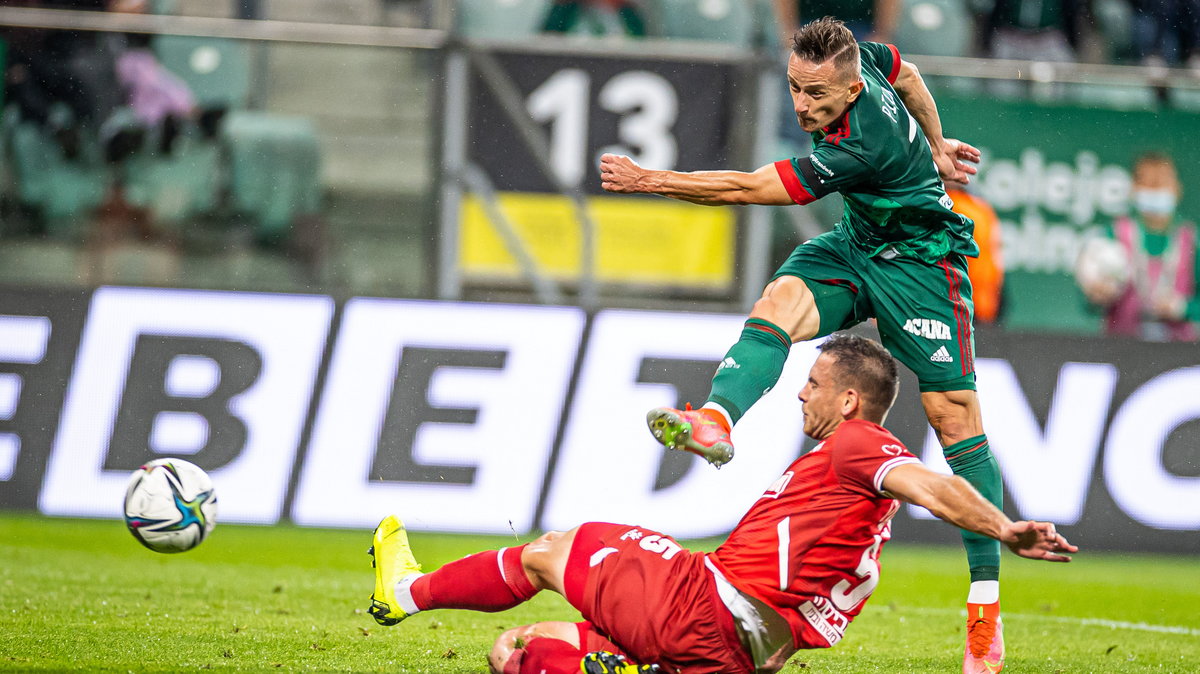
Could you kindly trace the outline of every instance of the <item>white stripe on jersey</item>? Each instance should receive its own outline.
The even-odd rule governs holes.
[[[883,495],[882,483],[889,472],[897,466],[905,464],[915,463],[919,464],[920,462],[917,458],[901,456],[892,459],[880,465],[874,476],[873,485],[876,491]]]
[[[789,568],[790,550],[790,517],[785,517],[777,524],[777,534],[779,543],[778,552],[778,561],[780,585],[780,590],[785,592],[790,582],[790,572]]]

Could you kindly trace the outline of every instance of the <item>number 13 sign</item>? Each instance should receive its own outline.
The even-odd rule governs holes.
[[[655,198],[609,195],[601,190],[598,172],[599,155],[608,152],[627,155],[648,168],[689,171],[730,166],[734,138],[754,121],[752,112],[738,113],[738,65],[723,63],[694,63],[621,57],[505,52],[497,57],[519,91],[526,111],[549,140],[548,162],[562,184],[583,189],[597,224],[596,271],[599,281],[703,288],[707,290],[728,290],[733,278],[735,213],[732,209],[702,207]],[[539,267],[553,276],[570,280],[579,273],[579,231],[568,202],[558,195],[485,82],[476,73],[469,106],[469,159],[488,174],[498,193],[498,201]],[[463,201],[460,263],[469,278],[512,279],[521,274],[475,197]],[[682,250],[681,246],[701,253],[663,261],[657,251]],[[748,91],[754,78],[746,77]]]

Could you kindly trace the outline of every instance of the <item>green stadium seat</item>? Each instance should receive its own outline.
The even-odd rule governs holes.
[[[663,37],[718,42],[746,48],[755,46],[759,35],[757,23],[762,13],[757,11],[758,0],[658,0],[660,33]]]
[[[125,198],[134,206],[149,209],[156,222],[168,226],[177,225],[197,215],[212,213],[217,210],[220,190],[220,149],[217,143],[200,137],[195,132],[185,134],[176,141],[174,151],[169,155],[163,155],[155,151],[143,150],[125,161]]]
[[[159,35],[154,38],[153,47],[160,63],[187,83],[201,106],[224,106],[236,108],[245,106],[250,93],[250,45],[239,41],[217,38]]]
[[[286,236],[296,216],[316,214],[319,210],[321,194],[320,177],[320,153],[312,123],[305,118],[248,111],[231,112],[221,129],[221,138],[229,157],[231,205],[235,212],[248,215],[254,220],[260,241],[276,243]]]
[[[936,56],[968,56],[970,52],[974,29],[972,20],[963,0],[904,0],[894,40],[897,47],[902,53],[907,53]]]
[[[162,63],[188,83],[201,106],[225,106],[230,110],[223,122],[219,137],[227,167],[227,188],[233,211],[252,219],[260,240],[275,241],[285,238],[296,215],[316,214],[321,193],[319,141],[314,126],[307,120],[268,112],[244,110],[250,94],[249,44],[233,40],[163,36],[156,38],[155,49]],[[195,191],[184,197],[184,204],[197,210],[207,203],[209,188],[216,183],[221,155],[194,146],[192,154],[173,161],[174,166],[164,166],[161,181],[173,176],[189,182],[173,184],[172,191],[191,186]],[[189,173],[188,166],[200,171],[212,170],[212,177]],[[151,185],[161,196],[164,185]]]
[[[1126,0],[1093,0],[1091,11],[1095,24],[1103,38],[1102,43],[1110,61],[1117,62],[1133,60],[1135,50],[1132,30],[1133,20],[1133,9]]]
[[[1156,93],[1152,87],[1144,85],[1104,85],[1080,84],[1072,86],[1070,99],[1074,102],[1085,106],[1123,110],[1139,110],[1152,111],[1158,109],[1158,101]]]
[[[100,160],[97,147],[85,143],[81,156],[71,162],[64,158],[61,148],[39,125],[21,120],[15,108],[5,111],[4,128],[5,143],[16,188],[16,195],[18,202],[38,213],[45,222],[48,233],[54,236],[69,236],[75,234],[81,220],[104,201],[110,184],[110,173],[107,166]]]
[[[550,0],[460,0],[457,12],[457,28],[460,33],[469,37],[489,38],[522,39],[540,32],[550,5]]]
[[[1170,89],[1168,92],[1168,101],[1172,108],[1193,112],[1200,112],[1200,89]]]

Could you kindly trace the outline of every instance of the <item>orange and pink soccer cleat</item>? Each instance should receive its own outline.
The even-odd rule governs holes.
[[[730,430],[723,416],[716,411],[707,409],[693,410],[690,404],[683,410],[672,408],[654,408],[647,413],[647,424],[655,438],[669,449],[689,451],[700,456],[719,468],[733,458],[734,448],[730,438]]]
[[[996,674],[1003,669],[1005,653],[1002,624],[998,603],[980,604],[967,603],[967,641],[964,651],[963,674]]]

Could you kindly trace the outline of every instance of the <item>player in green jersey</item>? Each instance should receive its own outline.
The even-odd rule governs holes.
[[[975,386],[971,288],[964,258],[979,254],[972,236],[973,222],[954,213],[941,181],[967,184],[980,155],[976,147],[944,137],[935,103],[915,66],[901,59],[894,46],[856,41],[841,22],[828,17],[808,24],[795,33],[787,71],[797,122],[814,139],[811,156],[768,164],[753,172],[713,171],[687,173],[645,169],[623,156],[603,155],[600,168],[603,188],[616,193],[650,193],[705,205],[754,204],[770,205],[807,204],[837,190],[844,197],[845,211],[838,227],[799,246],[777,272],[754,307],[738,342],[731,347],[714,377],[711,395],[701,410],[657,408],[646,415],[652,432],[666,447],[691,451],[719,466],[733,457],[730,428],[779,378],[792,343],[821,337],[875,317],[883,343],[918,376],[923,407],[943,446],[949,466],[999,508],[1002,504],[1002,480],[984,433]],[[998,672],[1003,665],[1003,642],[999,611],[999,546],[994,542],[964,531],[971,576],[964,672]]]

